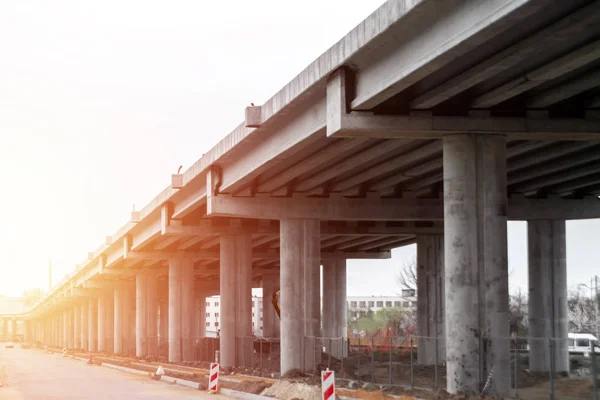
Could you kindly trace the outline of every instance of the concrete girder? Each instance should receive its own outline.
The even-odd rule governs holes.
[[[239,221],[239,223],[219,224],[211,223],[209,219],[201,221],[199,225],[191,226],[167,226],[164,235],[185,237],[194,236],[198,236],[204,239],[208,236],[211,237],[218,235],[229,234],[251,234],[258,235],[262,234],[267,235],[279,235],[279,228],[278,224],[272,224],[271,221]]]
[[[584,153],[579,153],[571,158],[557,161],[537,167],[528,168],[518,172],[518,173],[508,177],[508,182],[511,187],[515,184],[557,172],[563,171],[586,163],[596,161],[600,159],[600,149],[592,149]]]
[[[574,79],[541,93],[528,101],[526,105],[530,108],[545,108],[572,97],[595,87],[600,86],[600,71],[597,70]]]
[[[397,221],[410,220],[443,220],[443,205],[441,199],[427,198],[344,198],[340,197],[320,198],[311,198],[295,197],[289,198],[267,197],[257,197],[240,199],[227,195],[212,196],[207,213],[214,216],[231,216],[243,218],[289,219],[293,218],[343,220]],[[527,199],[516,196],[509,200],[509,206],[507,211],[508,219],[513,220],[546,219],[554,218],[567,219],[579,219],[598,218],[600,214],[600,199]]]
[[[196,245],[206,239],[204,238],[206,237],[198,236],[193,236],[184,240],[177,246],[177,250],[186,250]]]
[[[370,180],[386,174],[392,171],[402,170],[404,168],[438,153],[441,154],[442,146],[440,141],[434,141],[425,144],[417,149],[393,157],[366,170],[339,182],[333,184],[328,190],[332,192],[340,192],[344,193],[349,190],[361,184]],[[399,175],[411,177],[410,172],[403,171]],[[416,167],[411,168],[415,169]]]
[[[571,194],[579,189],[595,185],[600,183],[600,174],[591,175],[578,179],[557,185],[551,187],[547,189],[548,194],[549,193],[563,194],[566,195]]]
[[[393,242],[387,245],[384,245],[380,247],[380,251],[389,251],[396,248],[403,247],[405,246],[414,244],[416,241],[416,236],[414,236],[414,237]]]
[[[519,193],[534,193],[538,190],[546,187],[558,184],[562,182],[569,182],[575,179],[595,174],[600,172],[600,163],[596,163],[591,165],[586,165],[576,168],[564,170],[565,172],[557,174],[550,174],[544,177],[536,179],[536,180],[517,185],[511,186],[509,191]],[[600,159],[600,153],[595,157]]]
[[[262,193],[267,192],[271,192],[282,187],[297,177],[316,170],[324,163],[334,158],[338,158],[342,155],[352,153],[364,146],[368,139],[344,139],[335,142],[325,148],[319,152],[312,155],[299,162],[275,176],[258,185],[257,192]]]
[[[380,240],[380,238],[376,237],[360,237],[358,238],[347,238],[348,240],[340,244],[335,246],[335,250],[345,250],[362,245],[363,244],[369,243]]]
[[[407,236],[403,237],[381,238],[375,241],[358,247],[357,250],[360,251],[372,251],[375,249],[379,249],[387,245],[404,242],[405,241],[411,239],[411,236]]]
[[[470,88],[518,65],[525,59],[532,57],[540,58],[552,48],[558,45],[567,35],[578,35],[581,31],[600,23],[600,3],[594,3],[566,17],[533,35],[498,53],[472,68],[437,87],[419,96],[409,103],[412,109],[430,109],[440,104],[454,96]]]
[[[200,244],[200,249],[203,250],[207,250],[212,248],[220,244],[220,236],[217,236],[212,238],[206,239]]]
[[[408,150],[414,145],[407,140],[399,140],[398,143],[390,143],[386,141],[377,143],[371,147],[363,150],[351,157],[348,157],[324,171],[320,171],[314,175],[294,185],[293,191],[297,192],[303,192],[314,188],[340,175],[350,171],[360,169],[361,165],[375,159],[388,156],[398,151]]]
[[[180,259],[197,261],[198,260],[214,260],[218,261],[220,258],[220,254],[217,250],[210,252],[130,252],[128,257],[141,260],[168,259]],[[375,252],[371,253],[361,252],[347,252],[334,251],[330,252],[322,252],[322,257],[329,259],[344,258],[388,258],[388,253],[379,254]],[[252,254],[252,260],[261,260],[265,259],[272,260],[277,260],[281,257],[278,251],[257,252],[255,250]],[[126,273],[132,277],[137,271],[133,269],[129,270],[117,270],[121,273]]]
[[[153,246],[154,251],[155,250],[162,250],[179,241],[181,238],[177,236],[168,236],[166,237],[162,237],[160,241]]]
[[[395,46],[390,45],[376,58],[369,52],[370,64],[359,69],[357,76],[357,93],[351,104],[352,109],[367,110],[372,108],[454,61],[485,42],[506,31],[543,7],[545,2],[533,1],[503,2],[501,7],[495,2],[466,1],[462,2],[426,2],[420,2],[414,18],[409,13],[398,26],[395,40],[389,39]],[[394,12],[398,2],[393,1],[385,4],[392,8],[386,12]],[[380,18],[387,21],[389,17],[379,14]],[[423,21],[427,21],[427,29],[423,29]],[[442,37],[444,44],[439,44]]]
[[[533,170],[528,167],[547,161],[597,145],[595,142],[572,141],[570,142],[562,142],[557,144],[551,148],[546,149],[542,152],[524,156],[513,161],[513,151],[516,156],[522,152],[518,149],[508,148],[506,152],[509,160],[506,171],[511,172],[520,169],[525,169],[526,173]],[[441,171],[421,180],[417,180],[404,186],[403,190],[418,190],[436,183],[442,182],[443,177]],[[545,146],[544,143],[550,143],[543,140],[543,142],[528,142],[531,143],[537,143],[541,146]],[[513,182],[510,177],[508,183]]]
[[[341,128],[337,131],[329,133],[334,136],[349,137],[367,137],[383,139],[438,139],[445,135],[456,134],[463,132],[498,135],[506,135],[508,139],[527,140],[565,140],[600,141],[600,121],[575,118],[571,119],[553,119],[513,118],[483,117],[481,118],[437,116],[427,117],[369,115],[361,112],[353,112],[342,117]]]
[[[494,106],[553,79],[557,78],[565,74],[600,58],[600,41],[594,41],[544,66],[526,74],[487,93],[476,98],[472,104],[472,108],[488,108]]]

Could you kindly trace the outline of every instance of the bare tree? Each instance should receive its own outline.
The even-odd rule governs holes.
[[[416,294],[417,284],[417,270],[416,259],[414,258],[411,260],[405,260],[402,264],[397,280],[398,284],[402,290],[408,290],[412,291]]]
[[[597,308],[594,299],[586,296],[581,286],[575,290],[571,290],[568,300],[569,326],[569,330],[573,332],[586,333],[592,333],[597,334],[600,330],[600,316]]]
[[[528,331],[527,321],[528,311],[528,299],[526,294],[519,289],[514,295],[510,295],[509,312],[509,320],[510,332],[520,336],[526,336]]]

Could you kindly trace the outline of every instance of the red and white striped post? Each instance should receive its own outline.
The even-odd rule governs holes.
[[[208,391],[211,393],[215,393],[219,390],[218,389],[219,364],[217,363],[211,363],[210,366],[209,382],[208,387]]]
[[[335,372],[328,369],[326,371],[322,371],[321,375],[322,387],[322,400],[335,400]]]

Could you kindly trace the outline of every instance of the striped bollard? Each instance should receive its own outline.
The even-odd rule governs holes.
[[[219,364],[217,363],[211,363],[210,365],[210,369],[209,382],[208,389],[209,393],[215,393],[219,390],[218,389]]]
[[[335,372],[328,369],[326,371],[322,371],[321,375],[322,385],[322,400],[335,400]]]

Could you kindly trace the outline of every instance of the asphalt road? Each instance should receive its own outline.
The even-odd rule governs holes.
[[[38,350],[22,349],[17,347],[13,349],[4,349],[4,345],[0,343],[0,381],[4,384],[0,389],[0,400],[69,400],[73,399],[112,400],[130,399],[138,400],[187,399],[228,399],[221,395],[210,395],[204,392],[181,386],[153,380],[145,377],[126,373],[99,366],[88,366],[85,362],[61,357],[57,354],[45,354]]]

